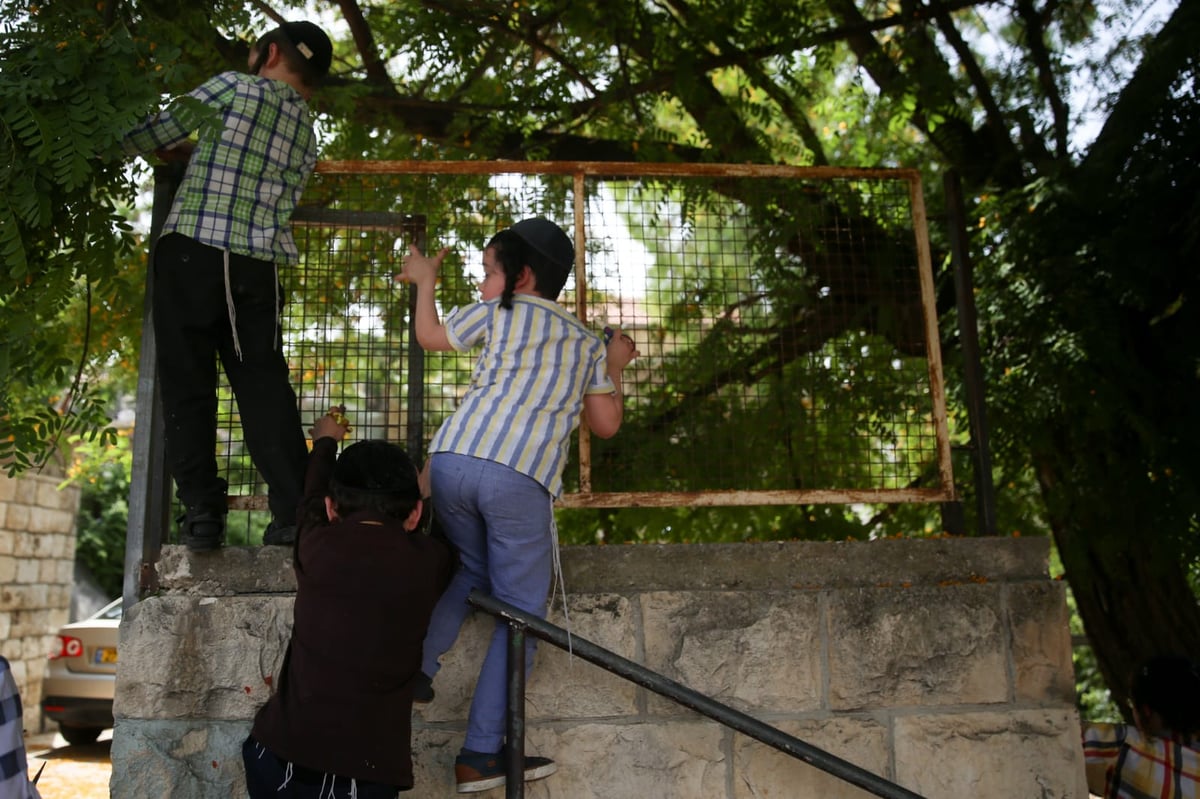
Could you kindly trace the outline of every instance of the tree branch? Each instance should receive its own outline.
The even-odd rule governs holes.
[[[1067,107],[1057,86],[1050,55],[1045,43],[1045,34],[1041,16],[1034,7],[1032,0],[1018,0],[1017,5],[1019,15],[1025,26],[1026,34],[1026,46],[1037,71],[1038,83],[1050,107],[1054,123],[1054,134],[1056,155],[1060,158],[1065,158],[1068,154],[1069,117]]]
[[[1191,60],[1196,58],[1196,31],[1200,29],[1200,0],[1179,0],[1179,4],[1153,41],[1147,47],[1143,58],[1133,76],[1122,91],[1118,100],[1080,167],[1084,171],[1100,172],[1099,180],[1106,180],[1105,173],[1111,175],[1113,164],[1122,162],[1122,155],[1144,131],[1143,121],[1161,105],[1163,98]]]
[[[386,86],[395,90],[392,81],[380,56],[371,30],[356,0],[338,0],[338,5],[349,27],[357,49],[365,67],[366,81],[369,85],[380,87]]]

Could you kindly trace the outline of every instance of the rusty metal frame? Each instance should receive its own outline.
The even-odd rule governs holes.
[[[755,491],[643,492],[591,492],[591,439],[584,424],[579,431],[580,476],[581,492],[562,495],[559,506],[572,508],[633,507],[791,505],[799,504],[912,503],[940,503],[957,501],[952,472],[946,400],[926,212],[920,174],[913,169],[821,167],[739,164],[677,164],[628,162],[538,161],[323,161],[316,167],[320,174],[425,174],[488,175],[499,174],[568,175],[574,178],[576,262],[576,315],[587,324],[587,288],[584,178],[681,177],[778,178],[804,180],[854,179],[894,180],[907,182],[917,258],[933,419],[938,454],[938,487],[930,488],[839,490],[820,489]]]

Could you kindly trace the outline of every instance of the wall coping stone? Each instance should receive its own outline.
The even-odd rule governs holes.
[[[1015,538],[989,537],[942,537],[938,538],[831,542],[757,542],[722,544],[644,544],[562,547],[563,580],[568,593],[776,589],[809,590],[855,587],[902,587],[906,585],[954,585],[1002,580],[1008,582],[1048,580],[1049,539],[1042,537]],[[211,553],[196,554],[179,545],[164,546],[156,570],[159,591],[210,596],[250,594],[284,594],[296,592],[290,547],[226,547]]]

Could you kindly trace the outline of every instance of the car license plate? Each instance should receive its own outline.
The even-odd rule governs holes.
[[[118,659],[116,647],[102,647],[95,650],[94,662],[98,664],[103,664],[116,663]]]

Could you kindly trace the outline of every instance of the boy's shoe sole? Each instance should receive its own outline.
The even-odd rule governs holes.
[[[505,765],[502,755],[488,755],[486,761],[478,762],[478,757],[456,758],[455,770],[458,793],[480,792],[505,785],[506,781]],[[548,777],[557,771],[557,765],[552,759],[541,757],[526,757],[524,767],[524,781],[528,782]]]

